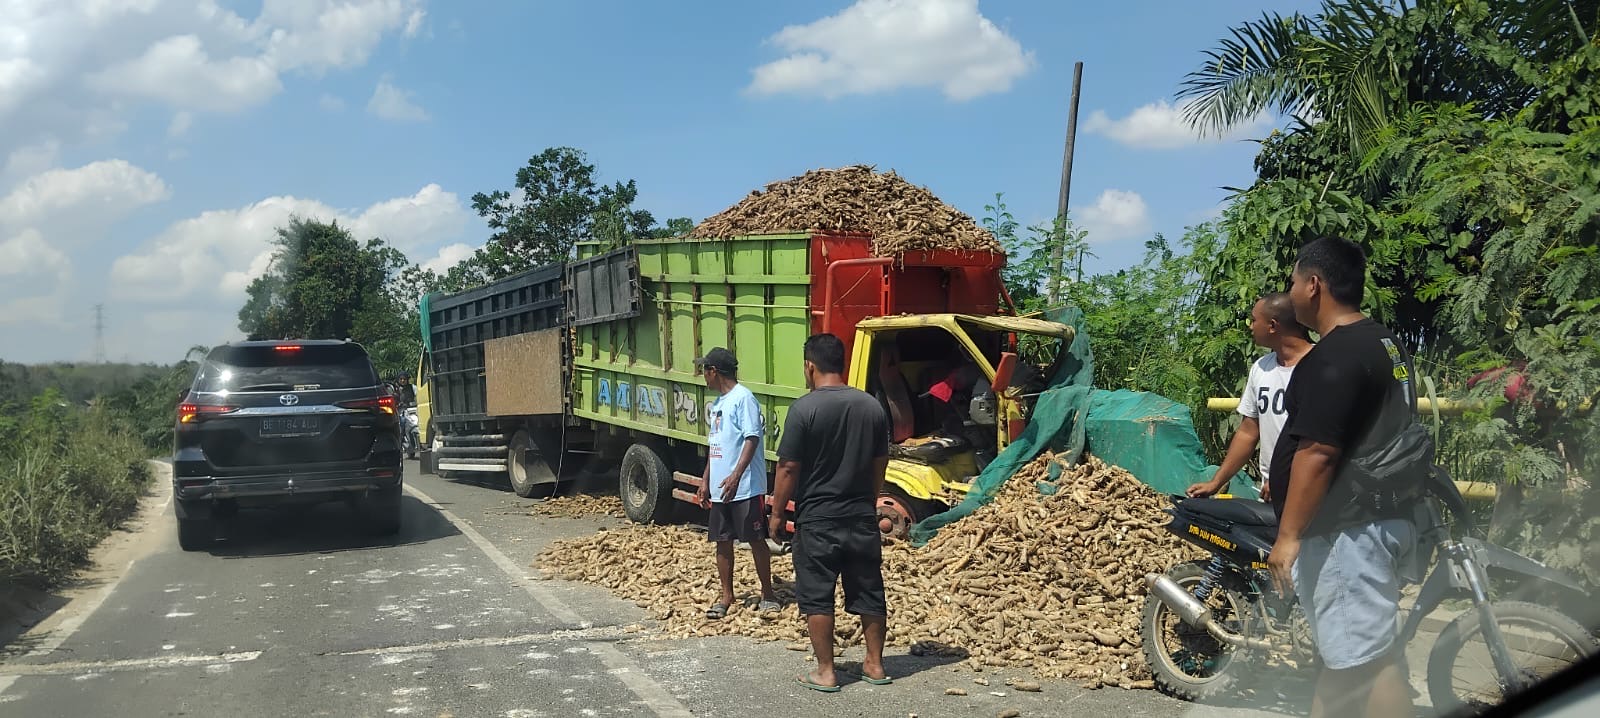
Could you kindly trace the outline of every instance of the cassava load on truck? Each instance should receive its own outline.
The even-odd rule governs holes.
[[[1052,368],[1040,365],[1073,335],[1071,326],[1012,315],[999,275],[1006,255],[972,220],[896,176],[859,168],[814,172],[767,188],[701,225],[688,237],[642,240],[616,251],[580,242],[577,260],[538,269],[457,295],[430,297],[425,306],[427,340],[422,381],[430,385],[432,462],[441,471],[505,472],[520,495],[552,482],[577,457],[620,468],[620,493],[630,520],[662,523],[690,505],[706,461],[706,409],[712,399],[692,361],[718,345],[739,356],[739,381],[754,393],[764,410],[766,460],[771,462],[790,403],[805,393],[800,347],[812,333],[831,332],[846,343],[848,383],[879,398],[891,419],[891,463],[879,509],[881,530],[902,537],[910,525],[961,500],[974,476],[1019,433]]]

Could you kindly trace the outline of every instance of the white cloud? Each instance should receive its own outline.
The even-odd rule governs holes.
[[[369,113],[386,120],[407,122],[426,121],[429,117],[426,111],[411,100],[412,93],[396,86],[387,78],[382,78],[379,82],[367,106]]]
[[[110,284],[113,298],[145,302],[216,302],[234,312],[244,297],[247,286],[269,268],[276,230],[295,216],[323,221],[335,220],[348,227],[356,238],[363,240],[376,236],[414,256],[426,256],[440,246],[460,239],[469,215],[457,196],[432,183],[411,196],[377,202],[359,213],[341,212],[319,201],[287,196],[272,197],[238,209],[209,211],[173,224],[134,253],[118,258],[112,265]]]
[[[319,99],[319,106],[323,109],[330,112],[342,112],[345,108],[345,102],[340,98],[331,94],[324,93]]]
[[[53,140],[46,140],[37,144],[20,147],[12,151],[7,158],[5,165],[0,170],[0,189],[7,188],[23,179],[55,167],[60,150],[60,142]]]
[[[421,268],[435,272],[442,275],[461,262],[471,257],[476,252],[476,248],[465,243],[454,243],[441,248],[436,256],[420,263]]]
[[[268,35],[266,56],[276,66],[286,69],[306,68],[317,71],[335,68],[349,68],[363,65],[386,33],[401,29],[410,34],[413,22],[421,24],[413,14],[420,11],[419,2],[411,0],[264,0],[258,23],[275,29]]]
[[[61,320],[71,274],[71,262],[63,253],[48,244],[37,230],[27,229],[0,243],[0,326],[24,324],[53,324]]]
[[[0,197],[0,292],[0,325],[8,325],[6,345],[11,359],[42,351],[45,345],[58,352],[67,302],[81,299],[81,293],[73,284],[73,262],[68,253],[93,243],[136,208],[166,199],[170,190],[158,176],[122,160],[99,161],[73,169],[42,169],[54,162],[58,147],[51,142],[14,151],[6,164],[5,178],[9,179],[24,170],[37,171]],[[37,335],[18,344],[11,338],[19,332]]]
[[[193,116],[191,112],[184,111],[176,114],[169,125],[167,133],[169,137],[175,138],[183,136],[191,128],[193,121]]]
[[[1169,149],[1243,139],[1261,133],[1272,125],[1272,116],[1265,112],[1235,127],[1223,136],[1204,136],[1192,129],[1184,119],[1187,104],[1172,105],[1163,99],[1137,108],[1124,118],[1112,119],[1102,110],[1093,111],[1083,126],[1086,132],[1103,135],[1123,145],[1143,149]]]
[[[65,224],[77,227],[96,224],[109,224],[135,208],[164,200],[171,194],[167,186],[157,175],[119,159],[98,161],[75,169],[51,169],[27,179],[0,200],[0,227],[33,227]],[[57,242],[74,238],[62,237]]]
[[[213,61],[196,35],[181,35],[163,39],[150,46],[143,55],[93,74],[89,79],[90,86],[102,93],[163,101],[172,106],[219,112],[236,111],[260,105],[283,88],[276,69],[265,57],[237,56]]]
[[[404,36],[408,38],[414,38],[418,36],[422,29],[426,16],[426,10],[418,9],[412,12],[408,18],[406,24],[404,31]]]
[[[964,101],[989,93],[1004,92],[1034,65],[1034,56],[979,12],[977,0],[861,0],[837,14],[806,24],[785,27],[768,40],[788,54],[782,59],[757,67],[749,91],[759,94],[788,93],[819,96],[830,99],[851,94],[868,94],[908,87],[937,87],[951,100]]]
[[[317,75],[364,65],[386,37],[398,36],[417,23],[426,0],[262,0],[256,17],[246,18],[212,0],[95,0],[91,2],[52,2],[45,0],[0,1],[0,128],[0,157],[21,147],[52,139],[70,144],[98,135],[98,140],[117,134],[142,105],[155,102],[177,112],[236,112],[262,104],[280,92],[291,75]]]
[[[444,190],[437,184],[429,184],[410,197],[397,198],[374,204],[349,222],[352,230],[361,238],[378,237],[409,254],[427,250],[442,240],[460,236],[467,226],[469,215],[455,194]]]
[[[23,98],[41,84],[44,76],[42,70],[27,57],[15,57],[0,59],[0,117],[3,117],[22,104]]]
[[[1150,231],[1151,225],[1147,206],[1142,196],[1133,191],[1109,189],[1101,193],[1093,205],[1074,212],[1074,220],[1083,228],[1088,230],[1087,240],[1092,243],[1108,243],[1137,237]]]

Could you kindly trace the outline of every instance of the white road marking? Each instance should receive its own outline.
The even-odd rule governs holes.
[[[504,637],[460,639],[399,646],[368,648],[337,653],[332,655],[349,656],[414,653],[463,648],[498,647],[547,642],[557,642],[578,640],[587,641],[597,641],[614,637],[619,638],[626,635],[620,628],[602,628],[564,630]]]
[[[510,578],[543,608],[557,619],[581,628],[590,628],[594,623],[584,619],[564,602],[540,584],[531,580],[527,573],[471,526],[412,485],[404,484],[404,490],[435,509],[483,552]],[[636,663],[611,643],[593,642],[588,644],[595,655],[655,714],[664,718],[688,718],[692,716],[685,706],[659,684],[641,671]]]
[[[72,613],[51,630],[37,648],[27,654],[28,657],[41,657],[57,651],[107,599],[131,570],[131,566],[144,557],[145,553],[140,553],[129,560],[113,579],[109,581],[80,605],[71,608]],[[167,497],[156,511],[156,515],[164,514],[171,501],[170,492]],[[160,485],[159,478],[156,483]]]
[[[55,675],[130,670],[156,669],[197,665],[209,666],[254,661],[262,655],[261,650],[208,655],[164,656],[106,661],[76,662],[60,662],[44,664],[10,664],[0,667],[0,674],[13,679],[22,676]]]

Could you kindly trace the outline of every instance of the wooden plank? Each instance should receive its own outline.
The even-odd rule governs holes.
[[[487,414],[494,416],[519,416],[563,413],[563,387],[561,364],[561,328],[555,328],[484,341]]]

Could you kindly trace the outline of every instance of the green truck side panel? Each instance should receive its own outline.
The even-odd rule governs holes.
[[[739,379],[760,400],[766,420],[766,455],[773,460],[782,423],[793,400],[805,394],[801,349],[810,331],[810,236],[805,233],[701,240],[679,238],[635,241],[642,298],[639,316],[578,327],[572,377],[573,414],[594,421],[675,439],[705,443],[705,416],[713,396],[696,373],[693,359],[720,345],[734,352],[739,361]],[[600,245],[579,244],[579,259],[599,254]]]

